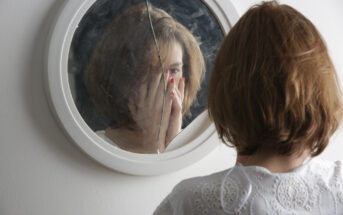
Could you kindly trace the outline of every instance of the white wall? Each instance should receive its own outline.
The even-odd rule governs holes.
[[[44,49],[47,44],[47,34],[54,18],[63,1],[59,0],[28,0],[24,1],[0,0],[0,7],[0,121],[0,215],[42,215],[107,214],[126,215],[137,214],[141,215],[150,214],[161,200],[172,188],[176,183],[185,178],[206,174],[233,166],[235,153],[224,146],[219,148],[201,161],[192,166],[175,173],[154,177],[139,177],[129,176],[106,169],[87,157],[67,139],[52,116],[47,103],[42,82]],[[294,1],[285,1],[298,9],[311,19],[317,26],[326,40],[338,72],[343,79],[343,64],[341,60],[343,56],[343,30],[340,25],[343,18],[343,1],[330,1],[308,0]],[[340,132],[322,157],[333,160],[341,159],[343,132]],[[233,0],[240,15],[253,3],[259,1]],[[218,141],[215,137],[212,141]]]

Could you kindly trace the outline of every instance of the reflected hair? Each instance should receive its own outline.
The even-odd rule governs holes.
[[[236,148],[239,155],[251,155],[263,150],[268,150],[280,155],[286,155],[299,154],[306,149],[311,150],[311,156],[317,156],[326,148],[332,135],[339,126],[342,116],[342,109],[341,92],[334,66],[330,58],[325,44],[315,26],[299,12],[287,5],[280,5],[274,2],[264,2],[249,9],[231,30],[225,39],[217,55],[209,85],[208,107],[210,116],[215,125],[221,140],[228,145]]]
[[[150,26],[146,4],[142,3],[135,6],[132,6],[110,24],[94,51],[87,66],[85,74],[85,85],[92,100],[96,107],[106,114],[111,120],[110,126],[113,128],[126,128],[131,130],[138,129],[128,106],[130,100],[134,102],[138,100],[140,86],[144,83],[148,83],[154,76],[162,71]],[[162,62],[168,57],[168,51],[176,41],[181,45],[183,53],[183,75],[185,78],[185,87],[182,113],[186,114],[195,99],[205,73],[205,64],[203,56],[197,41],[193,35],[181,24],[164,11],[149,5],[152,21],[161,52]]]

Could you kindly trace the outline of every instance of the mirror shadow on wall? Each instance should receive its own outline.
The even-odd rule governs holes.
[[[153,0],[149,1],[149,11],[146,2],[142,0],[98,0],[91,7],[84,16],[74,34],[69,54],[68,73],[70,87],[76,106],[84,120],[92,130],[107,142],[124,150],[137,153],[151,154],[164,151],[176,135],[192,122],[196,117],[204,111],[207,105],[206,93],[208,80],[216,52],[224,36],[221,26],[209,8],[201,1],[180,1],[176,0],[164,1]]]

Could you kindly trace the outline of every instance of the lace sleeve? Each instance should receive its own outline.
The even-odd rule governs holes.
[[[176,214],[173,211],[173,210],[169,196],[167,196],[160,204],[156,209],[154,213],[152,214],[155,215],[159,215]]]
[[[192,198],[191,193],[187,186],[185,186],[185,182],[182,182],[175,186],[175,187],[171,193],[164,199],[156,209],[153,215],[193,215],[192,204],[191,200]]]
[[[336,182],[334,185],[334,188],[337,189],[337,196],[338,200],[340,203],[343,210],[343,176],[342,161],[340,160],[335,162],[336,166],[337,172],[335,176]]]

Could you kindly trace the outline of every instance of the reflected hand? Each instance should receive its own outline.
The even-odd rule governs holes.
[[[171,93],[174,87],[174,83],[173,79],[167,70],[165,74],[166,81],[168,79],[167,85],[164,109],[164,113],[162,122],[161,124],[161,118],[163,101],[164,87],[164,82],[163,75],[161,74],[156,75],[150,83],[151,84],[142,84],[139,93],[138,102],[134,103],[131,99],[129,106],[139,131],[137,134],[137,143],[149,153],[157,153],[157,144],[160,152],[165,149],[166,135],[168,127],[172,106],[172,98]],[[160,129],[160,132],[158,142],[157,141],[158,133]],[[162,127],[160,128],[160,122]]]
[[[184,77],[180,79],[177,89],[174,84],[174,88],[171,93],[172,103],[172,107],[169,119],[169,124],[166,136],[166,140],[165,145],[167,146],[177,134],[181,132],[182,120],[182,105],[184,97],[185,78]]]

